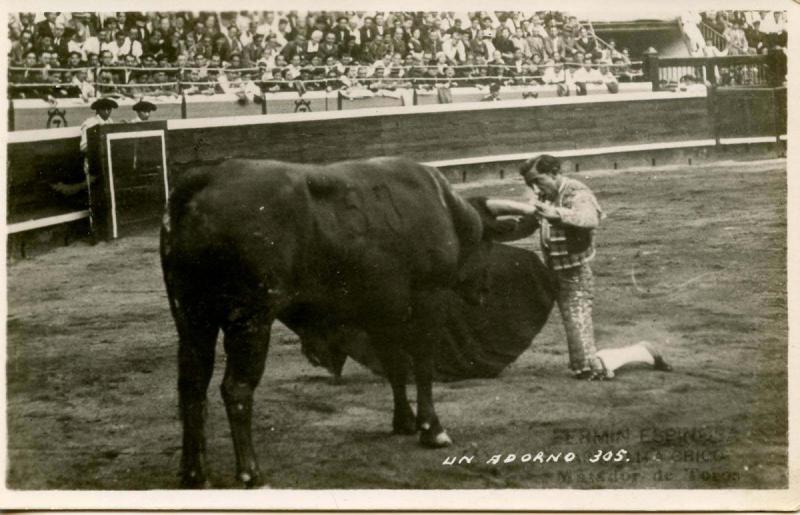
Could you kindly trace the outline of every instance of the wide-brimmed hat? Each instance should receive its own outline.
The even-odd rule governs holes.
[[[109,98],[99,98],[92,103],[90,107],[92,110],[105,109],[118,108],[118,104],[113,100]]]
[[[151,102],[143,100],[140,100],[132,106],[133,110],[138,112],[143,111],[149,112],[157,110],[157,106]]]

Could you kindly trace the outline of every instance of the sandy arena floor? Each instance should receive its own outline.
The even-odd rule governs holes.
[[[391,391],[385,382],[351,360],[345,367],[343,385],[332,385],[326,372],[304,361],[296,337],[282,326],[275,330],[266,373],[255,399],[254,438],[266,479],[273,488],[776,488],[787,486],[786,168],[784,160],[581,174],[609,214],[599,234],[595,322],[599,347],[621,346],[645,339],[660,343],[676,370],[669,374],[639,368],[623,371],[612,382],[588,383],[572,380],[567,371],[566,344],[557,311],[530,348],[498,378],[435,385],[436,408],[455,443],[450,449],[426,450],[417,445],[416,438],[391,435]],[[148,489],[177,487],[180,441],[176,388],[176,335],[163,289],[155,232],[95,246],[79,243],[9,265],[8,371],[9,487],[17,489]],[[214,486],[234,488],[232,444],[218,388],[224,361],[221,348],[209,399],[208,446]],[[461,193],[522,198],[524,185],[516,180],[459,186]],[[621,462],[590,462],[597,450],[623,452]],[[559,462],[536,463],[539,452],[563,454]],[[465,458],[455,465],[442,464],[451,457]],[[563,461],[568,451],[577,456],[570,464]],[[499,464],[486,463],[495,455],[503,455]],[[518,243],[533,248],[534,239]]]

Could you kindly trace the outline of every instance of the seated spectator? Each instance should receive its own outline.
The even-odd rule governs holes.
[[[87,53],[87,67],[92,68],[96,68],[100,66],[99,57],[99,55],[94,53]]]
[[[527,48],[529,52],[528,57],[532,58],[537,55],[540,61],[545,61],[548,55],[546,48],[545,39],[537,32],[533,32],[526,37]]]
[[[562,28],[562,32],[566,33],[576,39],[580,37],[580,31],[583,27],[579,23],[576,16],[569,16],[566,22]]]
[[[616,77],[612,74],[608,66],[600,66],[599,71],[603,81],[609,93],[615,94],[619,92],[619,84]]]
[[[151,83],[155,85],[150,94],[154,96],[173,96],[177,95],[177,85],[169,80],[164,70],[157,70],[151,77]]]
[[[368,98],[375,95],[369,88],[369,84],[365,81],[369,72],[367,66],[354,66],[349,69],[346,77],[342,79],[344,87],[342,91],[342,96],[351,100],[362,98]]]
[[[761,54],[766,53],[767,46],[765,37],[760,28],[760,20],[755,20],[752,25],[745,30],[745,36],[748,44],[748,48],[752,49],[756,53]]]
[[[248,65],[257,62],[262,59],[265,59],[273,63],[270,67],[274,64],[274,52],[273,48],[268,48],[263,44],[264,38],[262,34],[254,34],[249,43],[245,45],[242,53],[243,59]],[[269,54],[266,58],[264,54],[269,49]]]
[[[545,51],[548,59],[551,59],[557,62],[565,60],[567,52],[565,42],[563,38],[556,27],[550,27],[549,32],[549,36],[545,41]]]
[[[747,54],[748,44],[743,28],[743,23],[739,21],[735,21],[728,24],[723,35],[725,37],[727,44],[727,51],[728,55],[743,55]]]
[[[282,71],[280,68],[274,67],[263,75],[262,74],[263,89],[265,92],[274,93],[281,91],[283,82]]]
[[[336,40],[336,36],[333,32],[329,32],[324,37],[324,41],[320,44],[316,55],[324,62],[328,57],[339,58],[341,50],[339,44]]]
[[[593,35],[590,35],[585,27],[580,27],[578,36],[575,40],[575,50],[582,52],[585,56],[589,56],[593,59],[600,57],[597,47],[597,45]]]
[[[502,27],[498,36],[492,41],[496,52],[500,52],[504,61],[508,61],[512,60],[515,48],[514,44],[510,37],[510,32],[507,27]]]
[[[47,81],[51,83],[52,85],[47,94],[46,99],[48,102],[53,103],[60,99],[71,98],[77,98],[80,94],[78,88],[73,85],[69,79],[69,73],[53,72],[49,72]]]
[[[563,64],[550,59],[545,63],[542,78],[542,83],[549,85],[557,85],[558,87],[559,96],[568,95],[569,91],[568,87],[570,83],[570,76],[564,68]]]
[[[181,84],[183,93],[187,95],[206,94],[214,94],[214,88],[210,82],[201,77],[199,69],[191,69],[189,73],[188,81]]]
[[[705,46],[703,49],[703,55],[706,57],[714,57],[723,56],[727,54],[725,51],[721,50],[717,47],[716,47],[711,39],[707,39]]]
[[[117,31],[114,35],[114,37],[112,41],[106,45],[104,49],[110,51],[114,62],[118,62],[123,61],[126,54],[123,50],[124,46],[125,48],[126,38],[125,33],[121,31]]]
[[[421,38],[421,30],[416,26],[411,33],[407,45],[408,51],[412,58],[421,57],[423,52],[423,46]]]
[[[229,57],[229,68],[234,69],[239,69],[244,67],[242,60],[241,55],[237,53],[232,53]]]
[[[593,67],[593,65],[591,57],[587,55],[584,60],[584,66],[572,73],[571,81],[575,86],[577,95],[582,96],[587,94],[587,84],[603,84],[603,77],[597,68]]]
[[[131,27],[128,31],[128,36],[120,51],[123,54],[127,55],[129,54],[140,60],[144,52],[141,41],[139,39],[139,32],[136,27]]]
[[[524,67],[526,63],[526,59],[524,58],[523,53],[521,49],[516,49],[513,56],[508,68],[509,76],[513,79],[520,77],[524,75]]]
[[[509,71],[504,60],[503,55],[500,50],[495,50],[491,60],[487,61],[487,66],[490,70],[490,74],[497,80],[501,80],[509,75]]]
[[[494,82],[494,79],[489,77],[492,72],[490,70],[487,66],[487,62],[485,58],[481,56],[475,56],[474,59],[475,66],[472,73],[470,75],[471,83],[476,86],[487,86]]]
[[[450,37],[443,43],[442,50],[446,57],[449,63],[456,65],[460,65],[466,62],[467,47],[462,39],[462,33],[459,31],[454,31]]]
[[[525,58],[530,58],[531,54],[531,50],[524,32],[524,29],[520,25],[513,34],[511,38],[512,42],[514,45],[515,50],[520,50]]]
[[[74,85],[78,92],[80,98],[86,102],[95,97],[96,93],[94,85],[87,80],[87,75],[85,70],[79,69],[72,72],[71,84]]]
[[[123,91],[114,80],[114,77],[111,71],[107,70],[100,70],[98,78],[96,88],[98,95],[102,97],[115,97],[124,96],[126,92]]]
[[[209,70],[213,69],[219,71],[221,71],[224,66],[221,56],[218,54],[212,54],[209,60],[208,65]]]
[[[397,26],[392,33],[392,53],[399,53],[404,60],[408,52],[407,43],[406,39],[406,35],[402,26]]]
[[[484,96],[480,101],[501,101],[500,95],[501,85],[497,81],[489,86],[489,94]]]

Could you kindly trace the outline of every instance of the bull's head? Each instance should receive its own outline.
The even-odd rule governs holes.
[[[506,242],[525,238],[534,232],[538,226],[534,217],[515,217],[499,216],[493,213],[487,206],[487,197],[470,197],[466,199],[480,217],[481,231],[480,239],[472,250],[466,254],[460,268],[458,281],[457,292],[467,303],[483,305],[491,287],[489,269],[491,262],[491,252],[494,242]]]

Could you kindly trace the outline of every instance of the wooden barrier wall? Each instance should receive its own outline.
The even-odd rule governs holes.
[[[717,88],[714,97],[714,104],[716,111],[715,119],[718,124],[719,137],[726,138],[732,138],[758,136],[775,136],[787,133],[787,87],[779,88],[760,88],[754,89],[728,88]]]
[[[7,219],[9,223],[88,208],[88,201],[86,195],[79,192],[70,195],[69,188],[60,193],[58,184],[72,184],[83,180],[82,160],[79,147],[80,138],[77,129],[52,129],[47,131],[47,136],[51,139],[25,140],[18,140],[15,134],[9,134],[7,148],[7,192],[8,206]],[[36,131],[43,137],[45,131]]]
[[[281,115],[264,119],[241,119],[236,126],[219,126],[217,121],[208,121],[208,126],[198,126],[198,120],[177,120],[169,122],[168,151],[171,166],[234,157],[267,158],[299,162],[324,162],[385,155],[400,155],[423,161],[547,150],[599,147],[629,143],[662,142],[710,138],[713,130],[705,96],[648,93],[604,97],[607,101],[592,100],[587,97],[563,99],[472,104],[467,107],[456,104],[400,109],[354,116],[349,113],[311,113],[289,117]]]
[[[710,96],[673,93],[643,93],[466,104],[453,104],[368,110],[168,121],[166,139],[170,175],[178,174],[189,164],[231,157],[269,158],[300,162],[324,162],[384,155],[404,155],[420,162],[545,151],[615,147],[633,144],[680,142],[721,138],[786,134],[786,89],[721,91]],[[8,135],[8,223],[13,223],[87,208],[86,191],[67,196],[53,189],[54,184],[80,182],[83,177],[78,128],[15,132]],[[101,126],[102,131],[130,131],[131,125]]]

